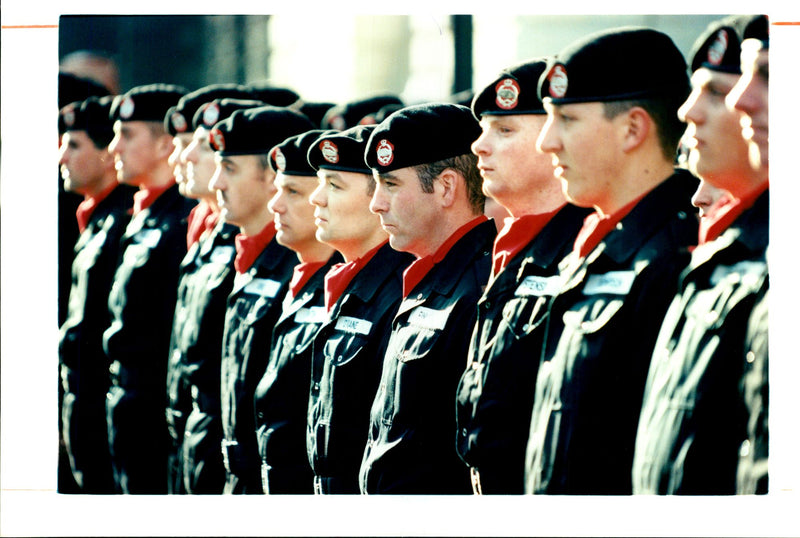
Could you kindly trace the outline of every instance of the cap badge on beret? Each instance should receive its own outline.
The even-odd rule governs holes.
[[[135,106],[133,100],[131,96],[126,96],[120,105],[119,110],[119,114],[120,118],[125,119],[130,118],[133,114]]]
[[[202,121],[205,126],[212,126],[218,122],[220,114],[219,106],[216,103],[212,102],[205,105],[202,117]]]
[[[188,127],[188,123],[184,117],[180,112],[175,112],[171,115],[171,119],[173,126],[177,132],[181,133],[186,131]]]
[[[339,160],[339,156],[338,147],[332,142],[328,140],[324,140],[319,146],[323,157],[326,161],[332,164],[336,164]]]
[[[76,119],[74,106],[71,104],[65,108],[62,115],[64,123],[67,127],[72,127],[75,123]]]
[[[280,148],[275,148],[273,155],[274,160],[278,171],[284,172],[286,168],[286,159],[283,153]]]
[[[219,129],[213,129],[210,134],[210,139],[212,146],[214,146],[217,151],[225,151],[225,142],[224,137],[222,133]]]
[[[561,98],[566,95],[568,84],[568,80],[566,68],[563,64],[555,64],[548,74],[549,88],[550,97]]]
[[[520,88],[517,82],[513,79],[509,78],[505,78],[497,84],[495,88],[496,94],[496,105],[502,109],[507,110],[515,108],[517,106],[520,92]]]
[[[394,146],[387,139],[382,139],[378,144],[376,148],[377,159],[379,164],[383,166],[388,166],[393,161],[394,157]]]
[[[717,33],[712,44],[708,47],[708,63],[712,65],[717,66],[721,64],[728,46],[729,40],[727,31],[724,29],[720,29]]]

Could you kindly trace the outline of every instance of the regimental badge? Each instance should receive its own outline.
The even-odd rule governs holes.
[[[501,81],[495,86],[496,96],[496,102],[497,106],[504,110],[514,109],[518,103],[520,92],[520,87],[515,79],[507,78]]]
[[[344,119],[341,115],[335,115],[330,121],[332,128],[338,130],[344,130],[346,127],[346,123]]]
[[[202,116],[202,121],[204,125],[210,128],[218,122],[220,114],[220,110],[217,103],[211,102],[204,105],[204,110]]]
[[[286,160],[285,156],[279,148],[275,148],[273,155],[274,160],[278,171],[284,172],[286,168]]]
[[[210,133],[209,137],[209,141],[212,146],[217,151],[224,151],[225,147],[225,142],[224,137],[222,133],[219,129],[213,129]]]
[[[133,114],[135,107],[134,102],[131,96],[126,96],[120,105],[119,110],[119,114],[120,118],[125,119],[130,118]]]
[[[727,50],[729,41],[728,34],[725,29],[720,29],[717,33],[713,41],[709,46],[707,53],[708,62],[710,65],[717,66],[721,64]]]
[[[338,147],[332,142],[328,140],[324,140],[319,146],[323,157],[326,161],[332,164],[338,163],[339,159]]]
[[[394,155],[394,146],[388,140],[384,139],[379,142],[379,143],[376,149],[377,159],[379,164],[383,166],[388,166],[393,161]]]
[[[566,69],[563,64],[555,64],[548,75],[550,97],[561,98],[565,96],[568,88],[568,79]]]
[[[185,118],[182,113],[178,112],[174,112],[171,117],[172,124],[176,131],[180,133],[187,131],[188,126],[187,122]]]
[[[75,106],[71,104],[64,108],[62,115],[64,123],[67,127],[72,127],[75,123],[76,119],[75,112]]]

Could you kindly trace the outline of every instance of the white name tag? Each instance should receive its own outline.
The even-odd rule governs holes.
[[[366,320],[345,316],[337,318],[335,329],[350,333],[368,335],[372,327],[372,323]]]
[[[235,254],[235,247],[228,245],[224,245],[215,247],[210,256],[210,261],[216,263],[224,264],[228,264],[233,258]]]
[[[322,323],[326,321],[327,317],[327,311],[325,307],[315,306],[314,307],[302,308],[295,313],[295,323]]]
[[[146,229],[138,232],[134,235],[133,239],[136,243],[144,245],[150,248],[155,247],[158,243],[161,237],[161,230],[157,229]]]
[[[270,298],[274,298],[277,294],[281,286],[280,282],[271,279],[259,278],[255,278],[244,287],[243,292],[251,294],[258,295]]]
[[[766,271],[766,263],[761,261],[742,261],[730,266],[720,266],[716,267],[710,279],[712,285],[716,285],[735,274],[733,278],[738,279],[747,274],[752,274],[759,275]]]
[[[444,328],[449,315],[449,310],[435,310],[421,306],[414,309],[409,318],[409,323],[423,328],[435,330],[440,330]]]
[[[558,276],[543,277],[539,276],[527,276],[515,291],[515,296],[551,296],[557,294],[561,280]]]
[[[590,275],[583,290],[584,295],[603,294],[609,294],[624,295],[628,293],[634,281],[636,274],[634,271],[614,271],[599,275]]]

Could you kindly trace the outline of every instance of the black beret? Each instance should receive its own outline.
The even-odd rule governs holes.
[[[164,119],[165,129],[172,135],[191,131],[193,118],[197,110],[203,105],[215,99],[224,98],[251,99],[253,98],[249,91],[243,86],[231,83],[229,84],[213,84],[188,93],[179,99],[178,103],[168,111]]]
[[[475,117],[479,119],[483,115],[540,114],[546,114],[538,94],[538,86],[540,77],[547,67],[547,58],[542,58],[527,61],[503,70],[497,77],[477,94],[472,101],[471,108]]]
[[[547,69],[539,80],[539,95],[541,99],[550,98],[554,104],[625,100],[658,97],[684,99],[689,93],[689,84],[685,59],[670,37],[663,33],[649,28],[625,27],[594,33],[571,44],[549,60]]]
[[[272,148],[289,137],[310,130],[313,126],[308,118],[298,112],[286,108],[267,105],[259,107],[236,110],[232,115],[216,124],[209,134],[209,142],[213,149],[221,155],[251,155],[268,154]]]
[[[265,106],[264,102],[252,99],[243,99],[223,98],[213,100],[204,104],[197,110],[192,119],[192,127],[195,129],[202,127],[209,130],[217,123],[225,119],[237,110]]]
[[[381,94],[336,105],[328,110],[325,114],[322,121],[322,128],[329,129],[343,130],[359,124],[372,124],[377,123],[370,116],[376,113],[383,107],[390,104],[403,104],[400,98],[395,95],[389,94]]]
[[[277,86],[265,81],[247,83],[245,86],[252,96],[251,98],[259,100],[269,105],[282,107],[291,105],[298,101],[300,97],[298,93],[291,89],[286,87]]]
[[[335,106],[335,103],[329,102],[299,102],[292,106],[298,108],[296,109],[311,119],[315,126],[322,128],[322,121],[327,111]]]
[[[745,32],[749,28],[751,33],[755,34],[760,30],[766,31],[767,25],[766,15],[749,15],[747,16],[732,16],[712,22],[694,43],[691,54],[691,71],[693,72],[702,67],[712,70],[733,74],[741,74],[741,61],[740,57],[741,43],[745,37]]]
[[[755,39],[760,40],[763,48],[769,48],[769,21],[767,15],[756,15],[748,19],[743,31],[742,40],[751,39]]]
[[[110,118],[109,113],[113,100],[112,96],[97,97],[93,96],[81,101],[69,104],[60,110],[59,117],[59,134],[69,131],[85,131],[89,137],[98,147],[108,146],[114,137],[113,122]]]
[[[308,151],[311,146],[320,136],[329,131],[318,129],[313,129],[303,133],[289,137],[279,144],[272,148],[270,152],[269,164],[273,171],[295,176],[311,176],[316,177],[316,171],[309,163],[307,157]]]
[[[366,164],[372,169],[382,173],[402,168],[435,162],[457,156],[471,153],[471,145],[481,134],[481,128],[468,107],[450,103],[429,103],[406,107],[394,113],[378,125],[371,134],[365,154]]]
[[[110,94],[109,90],[95,81],[66,72],[59,71],[58,76],[58,96],[59,110],[71,103],[83,100],[92,96],[105,96]]]
[[[128,121],[150,121],[162,123],[168,110],[177,104],[180,99],[187,93],[185,89],[177,85],[165,84],[151,84],[135,87],[123,94],[116,97],[111,107],[110,116],[113,120]]]
[[[364,158],[370,135],[375,129],[377,125],[359,125],[343,131],[327,131],[315,140],[308,151],[307,158],[310,165],[316,169],[328,169],[366,174],[371,175],[371,170],[367,165]]]

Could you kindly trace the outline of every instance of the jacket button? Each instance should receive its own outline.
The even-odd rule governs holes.
[[[755,360],[755,353],[752,351],[748,351],[746,355],[746,361],[749,363],[753,363]]]

